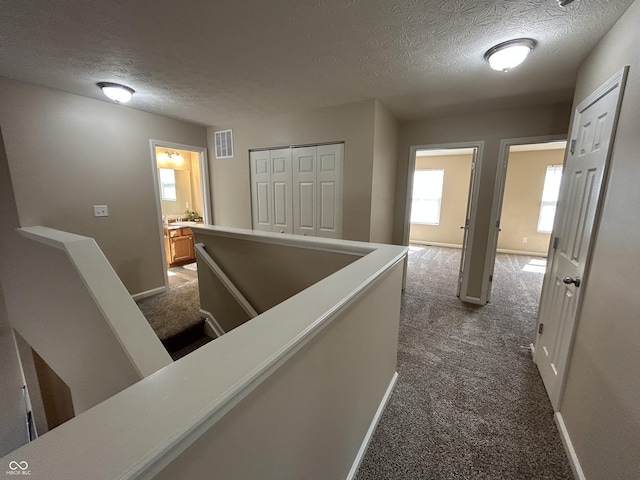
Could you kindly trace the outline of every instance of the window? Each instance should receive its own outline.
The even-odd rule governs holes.
[[[411,223],[438,225],[440,220],[440,214],[442,197],[444,174],[444,170],[438,169],[436,170],[416,170],[414,176],[411,215]]]
[[[162,200],[169,201],[177,201],[177,193],[176,188],[175,173],[173,169],[159,168],[160,177],[161,195]]]
[[[562,175],[562,165],[551,165],[547,167],[543,191],[537,231],[540,233],[552,233],[554,220],[556,212],[557,202],[559,194]]]

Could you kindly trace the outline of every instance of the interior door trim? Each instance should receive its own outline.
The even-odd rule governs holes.
[[[508,160],[511,146],[531,144],[550,143],[564,141],[568,140],[566,134],[559,135],[551,135],[502,139],[500,143],[498,158],[498,167],[496,173],[490,225],[490,234],[487,244],[487,251],[485,257],[484,275],[482,285],[482,296],[488,302],[490,299],[492,283],[492,279],[495,263],[500,228],[498,223],[501,219],[501,212],[503,204],[506,175],[508,164]],[[565,153],[563,164],[566,162],[566,151]]]
[[[468,203],[471,203],[471,207],[467,206],[467,210],[470,211],[470,219],[467,236],[467,245],[462,245],[465,250],[465,262],[462,285],[459,298],[464,302],[481,305],[487,303],[481,298],[467,296],[469,268],[472,256],[472,248],[474,243],[480,180],[482,169],[482,163],[484,147],[484,141],[472,141],[470,142],[461,142],[438,144],[416,145],[410,145],[410,151],[407,178],[407,187],[405,197],[405,204],[403,226],[403,245],[409,245],[409,238],[410,220],[412,200],[413,180],[416,163],[416,155],[418,150],[431,150],[472,148],[476,149],[475,161],[475,173],[472,184],[470,186],[470,193]]]

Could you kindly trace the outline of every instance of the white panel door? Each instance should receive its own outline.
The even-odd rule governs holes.
[[[549,270],[544,282],[535,352],[535,359],[554,409],[558,411],[565,372],[569,356],[580,295],[585,283],[585,269],[588,262],[604,174],[610,153],[620,96],[626,72],[623,70],[606,83],[576,108],[571,143],[564,170],[557,217],[553,232],[556,244]]]
[[[342,234],[342,205],[343,201],[342,194],[342,179],[344,144],[333,144],[317,146],[317,214],[317,235],[322,237],[341,238]]]
[[[284,148],[286,149],[270,150],[271,180],[271,184],[273,199],[273,231],[283,233],[293,233],[292,192],[291,148]]]
[[[263,151],[254,151],[250,152],[250,170],[252,201],[252,221],[253,229],[258,230],[273,231],[273,201],[271,179],[271,160],[269,150]]]
[[[316,176],[318,160],[317,155],[317,147],[303,147],[293,148],[292,158],[293,168],[293,232],[297,234],[317,236],[318,232],[317,223],[317,185]]]

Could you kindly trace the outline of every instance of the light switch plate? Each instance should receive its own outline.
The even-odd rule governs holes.
[[[107,217],[108,215],[108,209],[107,205],[95,205],[93,206],[94,212],[94,216],[97,217]]]

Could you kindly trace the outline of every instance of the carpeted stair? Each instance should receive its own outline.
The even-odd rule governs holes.
[[[184,284],[172,288],[166,292],[139,300],[137,304],[152,328],[158,336],[165,347],[175,361],[180,358],[212,340],[205,332],[205,321],[199,311],[200,307],[198,285],[197,278]]]

